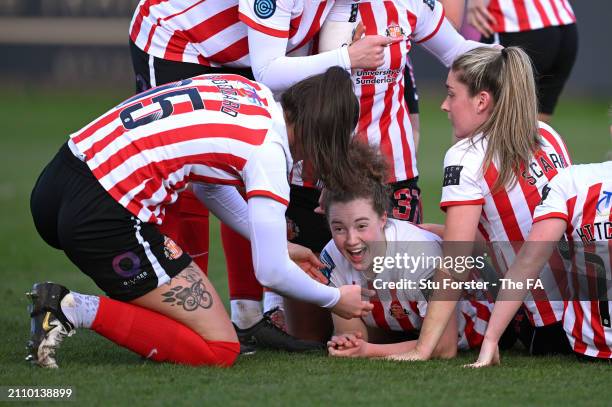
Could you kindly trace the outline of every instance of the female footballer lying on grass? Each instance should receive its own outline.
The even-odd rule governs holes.
[[[349,141],[358,117],[358,105],[349,75],[342,68],[330,68],[327,72],[305,80],[286,90],[279,107],[265,86],[236,75],[206,75],[158,87],[127,100],[71,136],[41,174],[32,193],[31,208],[36,228],[48,245],[61,250],[110,297],[82,295],[55,283],[34,284],[30,311],[32,320],[28,359],[42,367],[56,367],[55,351],[62,339],[80,328],[89,328],[124,347],[153,360],[195,365],[233,365],[239,351],[237,335],[215,290],[205,274],[179,246],[159,232],[156,226],[163,222],[165,206],[175,201],[179,191],[191,182],[200,185],[197,192],[215,215],[251,240],[254,266],[259,281],[280,293],[325,307],[346,318],[364,316],[372,305],[362,300],[359,286],[329,287],[308,276],[295,262],[317,274],[320,263],[310,250],[287,243],[284,213],[290,195],[287,177],[293,161],[308,155],[318,176],[326,182],[344,173]],[[244,186],[248,203],[241,197],[234,186]]]
[[[406,352],[414,348],[416,340],[388,344],[398,337],[397,332],[413,334],[417,332],[427,311],[427,300],[419,287],[396,289],[385,284],[409,280],[416,284],[431,277],[434,272],[433,263],[410,270],[398,264],[387,270],[376,270],[373,266],[376,258],[392,258],[399,254],[415,257],[440,259],[442,255],[441,241],[438,236],[410,223],[387,217],[389,203],[388,194],[389,186],[385,185],[387,169],[382,157],[366,146],[354,141],[355,148],[350,153],[351,162],[356,166],[356,174],[350,175],[354,181],[348,189],[329,189],[325,195],[324,206],[333,238],[321,253],[321,260],[326,264],[331,284],[335,286],[353,284],[375,291],[376,295],[372,297],[373,311],[365,317],[348,320],[333,316],[335,336],[328,342],[328,350],[331,356],[354,357],[380,357]],[[485,299],[478,300],[474,299],[460,301],[455,318],[451,318],[433,353],[432,357],[453,358],[458,349],[468,349],[480,346],[493,304]]]
[[[478,230],[497,248],[494,258],[496,264],[512,264],[515,254],[511,242],[524,242],[531,228],[533,211],[540,201],[548,182],[570,165],[569,155],[562,139],[551,127],[537,120],[537,101],[531,61],[520,48],[511,47],[503,49],[478,48],[464,54],[453,63],[446,84],[448,92],[441,109],[448,113],[455,135],[459,141],[447,151],[444,161],[444,179],[440,206],[447,212],[443,234],[445,255],[470,255]],[[563,301],[548,301],[550,293],[539,289],[524,301],[524,312],[534,329],[521,330],[520,338],[532,354],[570,351],[561,323],[563,308]],[[411,352],[395,358],[401,360],[424,360],[431,357],[448,321],[454,313],[455,305],[448,299],[459,298],[460,291],[437,290],[433,294],[417,345]],[[554,287],[554,276],[548,264],[542,272],[541,279],[547,287]],[[433,280],[449,277],[462,278],[460,274],[450,269]],[[435,301],[442,297],[446,301]]]
[[[612,161],[603,163],[573,166],[550,181],[548,193],[542,203],[535,208],[534,223],[526,241],[506,276],[514,282],[522,282],[524,288],[528,279],[535,279],[556,249],[557,242],[565,238],[569,244],[568,257],[568,281],[574,295],[565,302],[563,325],[573,351],[583,359],[612,359],[612,333],[610,313],[612,302],[608,300],[610,293],[610,278],[612,271]],[[499,293],[478,359],[471,367],[481,367],[499,364],[498,340],[514,316],[527,292],[525,289],[503,289]],[[596,296],[602,289],[604,294]]]

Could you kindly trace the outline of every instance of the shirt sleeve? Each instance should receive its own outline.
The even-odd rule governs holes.
[[[442,194],[440,206],[443,209],[450,206],[465,205],[480,205],[484,204],[484,194],[478,180],[482,178],[482,172],[480,167],[482,160],[475,158],[473,154],[458,146],[458,144],[465,145],[461,142],[449,149],[445,156],[444,163],[444,170]]]
[[[433,0],[412,0],[413,9],[416,13],[416,24],[413,30],[413,40],[418,43],[426,41],[437,33],[444,20],[444,10],[442,5],[439,1]]]
[[[249,158],[243,170],[243,179],[245,184],[247,200],[255,196],[261,196],[273,199],[278,202],[286,206],[289,204],[289,189],[287,167],[287,160],[283,149],[281,145],[272,141],[271,143],[266,143],[256,148]]]
[[[289,36],[289,29],[291,21],[291,14],[295,1],[293,0],[239,0],[239,19],[252,29],[274,37],[287,39]]]
[[[542,194],[542,199],[539,205],[535,207],[533,223],[550,218],[559,218],[569,222],[572,220],[568,218],[567,200],[564,194],[565,189],[562,185],[568,176],[570,171],[566,170],[555,176],[551,182],[543,187]]]
[[[344,285],[351,284],[348,280],[347,275],[348,270],[344,270],[342,266],[342,261],[338,258],[340,255],[333,241],[330,241],[321,252],[320,257],[321,262],[325,265],[325,269],[322,270],[323,274],[328,278],[330,286],[337,287]]]

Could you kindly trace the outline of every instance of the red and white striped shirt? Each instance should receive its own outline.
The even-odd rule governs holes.
[[[576,19],[571,6],[568,0],[491,0],[488,6],[488,10],[493,16],[496,22],[494,26],[495,31],[501,33],[526,31],[539,29],[554,26],[560,26],[575,23]]]
[[[537,207],[534,216],[534,222],[549,218],[560,218],[567,221],[566,235],[574,254],[571,258],[571,284],[574,290],[581,290],[581,293],[576,293],[573,301],[567,301],[563,318],[564,327],[573,350],[578,353],[593,357],[604,358],[612,358],[612,327],[610,317],[611,301],[598,301],[590,299],[603,297],[598,290],[604,290],[605,298],[611,298],[610,281],[612,277],[612,161],[604,163],[572,166],[569,170],[562,173],[549,184],[550,189],[542,204]]]
[[[387,331],[399,331],[412,332],[420,330],[427,311],[427,302],[420,289],[395,289],[381,288],[382,282],[400,282],[408,279],[418,286],[420,282],[431,277],[435,270],[433,266],[428,268],[425,262],[418,270],[402,268],[386,269],[372,279],[368,279],[359,271],[354,269],[332,240],[326,246],[321,254],[321,261],[328,267],[324,272],[329,273],[330,285],[337,286],[356,284],[375,291],[376,295],[369,299],[374,306],[372,312],[361,319],[367,327],[380,328]],[[389,219],[385,228],[385,233],[387,248],[386,257],[394,257],[398,254],[425,258],[429,256],[440,258],[442,254],[439,237],[408,222]],[[482,343],[493,304],[486,300],[473,300],[461,300],[457,310],[458,334],[458,349],[468,349],[478,347]]]
[[[480,135],[460,141],[449,149],[444,160],[444,183],[440,205],[442,209],[455,205],[482,205],[482,212],[478,228],[487,240],[495,243],[496,254],[495,259],[498,272],[505,272],[514,260],[516,248],[511,242],[524,242],[531,228],[534,210],[541,200],[542,189],[557,173],[571,164],[568,151],[562,139],[550,126],[540,122],[539,127],[541,146],[527,168],[523,168],[517,183],[512,188],[504,188],[492,194],[491,190],[498,176],[498,160],[494,161],[483,174],[482,166],[488,141]],[[561,302],[538,301],[526,300],[525,304],[535,326],[544,326],[560,321],[562,316],[563,306]],[[540,275],[546,287],[558,287],[554,284],[546,284],[555,281],[555,276],[548,265]],[[532,290],[532,294],[539,300],[549,297],[541,290]],[[561,261],[559,258],[550,261]]]
[[[239,11],[239,19],[251,28],[262,33],[275,37],[287,39],[287,54],[298,51],[306,46],[310,47],[311,41],[319,31],[324,21],[334,4],[334,0],[240,0]]]
[[[130,39],[143,51],[156,57],[174,61],[194,63],[210,66],[250,67],[247,35],[247,27],[238,20],[238,0],[141,0],[132,19],[130,26]]]
[[[412,41],[418,43],[426,41],[436,34],[444,19],[443,7],[439,2],[418,0],[367,0],[356,2],[359,11],[355,21],[362,21],[366,29],[365,35],[380,35],[404,39],[385,48],[385,63],[375,70],[354,70],[352,76],[355,92],[359,100],[361,112],[357,128],[357,136],[372,145],[377,146],[389,165],[389,183],[404,181],[418,176],[415,144],[408,111],[404,96],[404,74],[408,53],[412,46]],[[296,185],[313,186],[312,182],[302,179],[301,167],[296,167],[292,173],[291,183]]]
[[[260,84],[236,75],[204,75],[161,86],[135,96],[112,109],[71,136],[69,144],[73,152],[87,163],[93,174],[114,199],[144,222],[163,223],[165,205],[172,204],[188,182],[197,182],[240,186],[246,188],[246,197],[263,196],[274,199],[286,205],[289,199],[288,173],[292,164],[282,112],[277,106],[269,89]]]

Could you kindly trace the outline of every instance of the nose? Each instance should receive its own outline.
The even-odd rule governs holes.
[[[351,228],[351,229],[348,230],[346,243],[350,246],[355,245],[359,243],[359,238],[358,240],[357,234],[355,230]]]
[[[442,111],[446,112],[447,113],[449,112],[448,99],[448,97],[444,99],[440,107]]]

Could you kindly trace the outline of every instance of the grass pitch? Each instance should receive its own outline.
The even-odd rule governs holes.
[[[60,282],[72,289],[86,293],[100,293],[94,284],[68,261],[63,254],[47,246],[34,230],[29,211],[29,194],[39,172],[55,153],[69,133],[78,129],[129,95],[120,92],[58,93],[47,91],[8,91],[4,90],[0,103],[0,121],[2,130],[0,156],[0,206],[1,210],[0,259],[0,386],[72,386],[78,404],[99,405],[314,405],[332,404],[351,405],[383,405],[395,404],[418,405],[611,405],[609,393],[611,367],[607,365],[579,363],[572,357],[528,358],[519,350],[504,354],[501,367],[473,371],[461,368],[462,364],[475,360],[476,353],[462,354],[454,361],[405,364],[382,361],[333,359],[322,355],[292,355],[283,353],[263,352],[240,359],[233,369],[195,368],[141,361],[139,357],[86,330],[66,340],[58,354],[60,369],[55,371],[33,368],[23,360],[29,325],[24,294],[35,281],[49,280]],[[566,95],[556,113],[553,125],[565,138],[575,163],[603,161],[612,147],[608,130],[607,103],[572,99]],[[421,108],[420,184],[423,191],[426,222],[442,222],[442,213],[436,208],[439,201],[443,155],[450,142],[450,129],[445,116],[438,108],[442,94],[422,97]],[[221,296],[227,298],[227,286],[217,224],[212,224],[211,236],[210,276]]]

